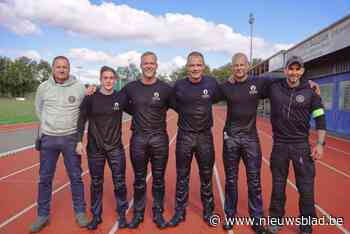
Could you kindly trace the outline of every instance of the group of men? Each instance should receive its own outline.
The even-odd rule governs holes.
[[[117,205],[119,228],[136,228],[143,222],[146,203],[146,182],[148,161],[152,169],[153,221],[159,228],[174,227],[185,220],[189,194],[189,180],[192,159],[195,155],[199,168],[201,201],[203,205],[203,220],[209,225],[215,208],[212,184],[212,179],[215,155],[212,131],[213,121],[212,105],[220,101],[227,101],[227,116],[223,136],[223,157],[225,172],[225,214],[227,218],[234,218],[237,214],[237,203],[238,199],[237,184],[240,158],[244,162],[247,173],[249,214],[255,221],[252,226],[255,233],[277,233],[282,225],[269,225],[266,230],[258,220],[264,216],[260,176],[262,156],[256,126],[257,107],[260,99],[269,98],[271,102],[271,119],[274,143],[271,158],[271,168],[273,183],[270,207],[270,216],[282,219],[284,215],[285,190],[289,167],[289,160],[293,162],[300,199],[299,204],[301,217],[315,217],[314,198],[314,181],[315,171],[314,160],[322,156],[325,137],[325,118],[320,96],[311,87],[314,83],[305,82],[302,78],[305,69],[303,62],[299,57],[291,57],[286,63],[284,71],[287,79],[273,79],[265,77],[248,77],[249,61],[243,53],[237,53],[232,58],[232,76],[220,85],[215,78],[203,75],[205,64],[203,55],[198,52],[191,52],[187,58],[187,76],[177,81],[173,87],[156,78],[157,65],[157,55],[152,52],[145,52],[141,57],[141,65],[142,75],[140,79],[129,83],[118,93],[112,89],[117,76],[113,68],[103,67],[100,73],[101,88],[85,97],[83,85],[69,75],[69,61],[66,57],[58,56],[53,61],[53,76],[39,86],[36,97],[36,108],[41,124],[40,174],[38,202],[38,217],[31,227],[31,232],[38,232],[49,222],[52,182],[59,153],[63,154],[65,166],[71,182],[72,195],[76,221],[80,226],[95,230],[102,221],[102,200],[104,165],[106,160],[111,168]],[[168,159],[169,141],[166,129],[167,109],[172,108],[178,115],[178,126],[176,148],[176,179],[175,212],[172,218],[167,222],[163,218],[164,204],[165,182],[164,178]],[[121,138],[121,123],[123,110],[132,116],[130,147],[130,157],[134,173],[134,199],[132,220],[128,223],[125,217],[127,206],[125,176],[125,156]],[[85,124],[89,121],[87,152],[91,181],[91,210],[93,217],[89,223],[86,216],[83,184],[81,177],[81,155],[86,154],[82,142]],[[318,136],[318,142],[311,152],[308,140],[310,116],[315,117]],[[312,233],[311,225],[301,225],[300,233]],[[232,229],[233,222],[225,222],[223,228],[227,230]]]

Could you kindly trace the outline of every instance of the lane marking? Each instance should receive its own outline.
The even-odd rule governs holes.
[[[40,163],[35,163],[37,164],[34,164],[25,168],[14,172],[6,176],[4,176],[0,178],[0,183],[3,179],[4,180],[10,177],[18,174],[28,170],[35,167],[40,165]]]
[[[328,212],[319,205],[316,203],[314,204],[315,208],[330,220],[331,216]],[[337,223],[334,225],[341,231],[345,234],[350,234],[350,232],[345,228]],[[287,183],[297,192],[298,192],[297,186],[292,182],[290,181],[292,180],[287,179]],[[270,164],[268,160],[264,157],[262,157],[263,161],[269,166]]]
[[[316,202],[315,204],[315,208],[330,220],[331,215],[324,209],[319,205]],[[350,232],[345,228],[342,225],[336,224],[336,227],[344,233],[346,234],[350,234]],[[287,183],[296,191],[298,192],[298,190],[295,184],[293,183],[288,179],[287,178]],[[268,160],[264,157],[262,157],[264,163],[265,163],[269,166],[270,164]],[[259,130],[260,131],[267,135],[271,137],[271,136],[263,131]],[[219,117],[218,117],[221,122],[223,122],[223,120]]]
[[[345,172],[342,171],[320,160],[316,160],[314,161],[329,169],[334,172],[344,176],[345,177],[349,179],[350,179],[350,175]],[[264,131],[262,130],[257,130],[260,132],[270,138],[272,138],[272,136]]]
[[[10,174],[6,176],[4,176],[0,178],[0,182],[5,179],[9,178],[10,177],[26,171],[31,169],[32,168],[33,168],[40,165],[40,161],[39,163],[36,163],[23,169],[21,169],[17,171],[13,172]],[[125,120],[123,120],[123,123],[129,122],[131,120],[129,119]],[[23,150],[23,148],[22,148],[15,150],[18,152]],[[31,148],[34,148],[34,146],[33,144]],[[87,131],[86,129],[85,134]],[[1,159],[1,154],[0,157]]]
[[[21,151],[22,151],[34,148],[35,146],[33,143],[32,145],[28,145],[23,147],[12,150],[6,152],[0,153],[0,158],[8,156],[13,155]],[[127,118],[129,119],[122,120],[122,123],[125,123],[131,121],[131,118]],[[88,130],[85,130],[85,134],[87,131]]]
[[[220,196],[220,198],[223,211],[224,209],[224,201],[225,201],[223,189],[222,189],[220,177],[217,169],[216,164],[214,164],[214,173]],[[231,230],[227,230],[227,233],[231,234],[235,234],[234,233],[232,229]],[[226,219],[227,218],[225,212],[224,213],[225,218],[224,223]]]

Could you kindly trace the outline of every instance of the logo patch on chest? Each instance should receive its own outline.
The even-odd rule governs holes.
[[[69,96],[68,98],[68,102],[72,104],[73,103],[76,101],[76,97],[74,96]]]
[[[119,111],[120,110],[119,103],[117,102],[115,102],[113,106],[113,110],[115,111]]]
[[[203,92],[204,93],[200,96],[203,98],[210,98],[210,97],[209,93],[207,89],[204,89]]]
[[[251,85],[250,87],[249,94],[252,95],[256,95],[258,93],[257,89],[255,85]]]
[[[160,96],[158,92],[154,92],[152,99],[154,101],[160,101]]]
[[[296,98],[296,102],[301,103],[303,103],[305,101],[305,97],[302,95],[297,95]]]

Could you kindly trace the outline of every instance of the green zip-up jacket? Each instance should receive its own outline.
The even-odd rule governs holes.
[[[72,134],[77,132],[77,122],[79,115],[79,107],[85,95],[85,86],[74,77],[70,75],[69,79],[62,84],[56,83],[53,77],[51,77],[46,81],[40,84],[37,90],[35,100],[35,107],[36,113],[41,122],[41,133],[46,135],[57,136],[63,136]]]

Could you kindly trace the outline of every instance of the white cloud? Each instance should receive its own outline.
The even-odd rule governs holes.
[[[24,52],[20,53],[20,56],[24,56],[31,59],[35,60],[39,62],[42,58],[40,54],[38,54],[40,53],[34,50],[28,50],[26,51],[22,51]]]
[[[130,63],[134,63],[134,64],[139,66],[141,53],[134,51],[127,51],[129,52],[113,55],[109,53],[101,51],[97,51],[85,48],[73,48],[69,50],[68,55],[71,58],[75,60],[83,62],[88,64],[92,64],[99,63],[104,65],[108,65],[116,67],[119,66],[126,66]]]
[[[126,66],[132,63],[138,67],[140,63],[141,52],[133,51],[128,51],[124,53],[116,54],[115,55],[102,51],[97,51],[85,48],[71,48],[68,53],[68,57],[74,61],[74,64],[82,64],[82,67],[98,66],[107,65],[111,66],[115,68],[121,66]],[[163,61],[158,58],[158,74],[169,74],[173,71],[185,65],[186,61],[182,56],[177,56],[172,59],[168,61]],[[98,78],[98,71],[93,74],[81,74],[87,77],[94,78]]]
[[[214,23],[198,17],[187,14],[171,13],[167,13],[163,15],[153,15],[144,11],[132,8],[126,5],[119,5],[104,2],[100,5],[95,5],[86,0],[62,0],[54,2],[47,0],[3,0],[0,4],[0,24],[12,31],[18,34],[27,34],[40,32],[40,25],[62,28],[71,34],[80,34],[103,39],[118,40],[126,39],[131,40],[140,41],[148,45],[156,46],[177,47],[185,48],[191,50],[222,52],[229,55],[239,51],[248,53],[249,47],[249,37],[233,31],[233,29],[227,25]],[[254,53],[255,57],[268,57],[282,48],[288,47],[290,45],[277,44],[269,43],[261,38],[254,38]]]
[[[167,62],[158,61],[159,64],[158,69],[158,73],[161,74],[171,74],[171,73],[179,68],[180,68],[186,64],[186,59],[180,56],[179,56],[174,57],[174,58]]]

